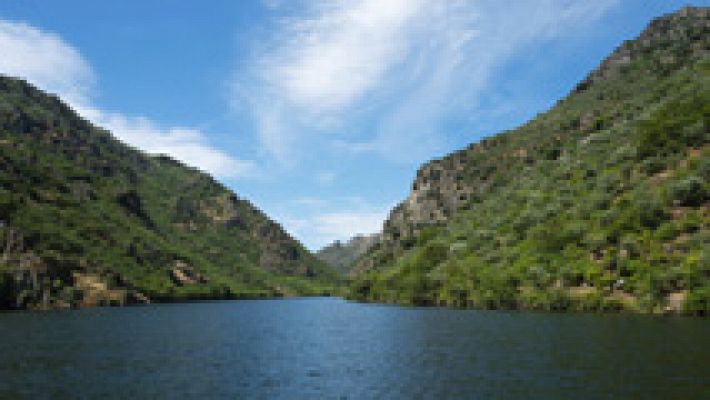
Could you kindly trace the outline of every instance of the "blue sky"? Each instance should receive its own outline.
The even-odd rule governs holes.
[[[709,5],[709,1],[599,0],[432,1],[408,0],[290,1],[189,1],[3,0],[0,4],[0,73],[27,79],[46,91],[57,93],[85,117],[109,129],[123,141],[151,153],[165,153],[208,172],[267,213],[312,250],[359,233],[377,232],[390,209],[407,196],[418,165],[505,129],[513,128],[552,106],[623,40],[634,38],[652,18],[687,5]]]

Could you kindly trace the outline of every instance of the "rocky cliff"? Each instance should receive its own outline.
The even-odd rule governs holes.
[[[358,259],[364,254],[376,243],[380,241],[380,234],[372,234],[370,235],[357,235],[350,239],[345,243],[337,241],[325,247],[317,252],[316,256],[323,261],[337,269],[341,274],[348,275]]]

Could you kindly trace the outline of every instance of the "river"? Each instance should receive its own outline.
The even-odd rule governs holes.
[[[0,398],[128,398],[132,399],[223,398],[269,399],[518,399],[529,398],[552,399],[662,399],[677,398],[698,399],[710,395],[710,320],[689,318],[620,314],[558,314],[417,308],[352,303],[336,298],[298,298],[292,299],[204,302],[46,312],[0,312]]]

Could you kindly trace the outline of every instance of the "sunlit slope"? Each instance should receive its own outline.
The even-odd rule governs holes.
[[[653,21],[637,39],[623,44],[555,107],[517,129],[496,135],[419,168],[410,196],[392,211],[383,231],[383,238],[357,265],[358,276],[351,288],[351,297],[362,300],[494,308],[523,308],[561,310],[631,309],[641,311],[685,311],[691,313],[707,313],[710,308],[710,211],[708,202],[710,190],[710,14],[708,8],[688,8]]]

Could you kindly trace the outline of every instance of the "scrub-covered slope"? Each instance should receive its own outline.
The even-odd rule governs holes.
[[[61,306],[81,304],[144,301],[146,296],[152,299],[213,298],[321,293],[334,283],[338,274],[316,258],[259,210],[205,174],[166,157],[151,157],[121,143],[108,132],[89,124],[54,96],[48,95],[20,80],[0,76],[0,268],[0,306]]]
[[[708,8],[686,8],[653,21],[636,40],[626,42],[552,109],[515,130],[495,135],[420,168],[408,198],[393,210],[385,225],[382,240],[355,266],[359,274],[351,289],[351,297],[363,300],[495,308],[526,308],[563,310],[630,309],[642,311],[683,310],[693,313],[707,312],[710,307],[710,145],[710,13]]]

